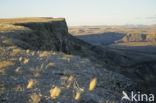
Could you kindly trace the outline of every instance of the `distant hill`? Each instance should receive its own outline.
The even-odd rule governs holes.
[[[137,46],[155,46],[156,44],[156,27],[153,25],[149,26],[98,26],[74,27],[69,28],[69,32],[73,35],[87,40],[85,41],[90,41],[93,36],[97,35],[96,37],[98,38],[99,35],[99,40],[103,39],[103,43],[101,40],[101,44],[108,44],[106,45],[115,44],[120,45]],[[82,38],[86,36],[87,36],[91,38]],[[112,34],[113,33],[117,35],[110,35],[108,34]],[[112,39],[107,39],[106,41],[106,38],[110,38]],[[131,45],[135,43],[135,45]],[[123,35],[125,36],[120,36]],[[102,36],[103,34],[103,38]],[[99,42],[98,40],[97,42]],[[119,37],[121,38],[118,38]]]

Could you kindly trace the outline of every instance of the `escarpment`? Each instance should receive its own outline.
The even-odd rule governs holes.
[[[99,68],[94,66],[99,64],[97,58],[101,59],[100,58],[101,53],[103,52],[101,48],[95,47],[85,42],[75,38],[71,36],[68,32],[67,26],[64,19],[36,18],[22,18],[18,19],[10,19],[2,20],[0,19],[1,24],[0,39],[0,102],[5,103],[55,103],[59,102],[64,103],[83,103],[81,102],[90,103],[90,102],[99,103],[101,100],[105,102],[112,99],[119,102],[121,98],[121,91],[124,89],[128,91],[131,89],[135,88],[137,84],[130,79],[119,73],[114,72],[106,70],[103,66]],[[101,60],[101,65],[103,62]],[[94,81],[97,80],[97,82]]]
[[[147,62],[151,59],[149,58],[148,58],[144,60],[143,57],[141,59],[135,58],[133,56],[140,55],[140,58],[142,55],[136,53],[135,55],[132,55],[132,53],[128,53],[132,56],[127,55],[123,51],[107,48],[103,48],[99,46],[94,46],[90,44],[76,38],[69,34],[67,25],[64,19],[61,18],[57,20],[50,19],[48,18],[42,21],[39,20],[41,19],[33,19],[33,20],[26,18],[25,20],[23,19],[15,20],[13,19],[8,22],[8,20],[2,20],[0,21],[5,23],[4,24],[9,26],[13,28],[12,29],[8,31],[1,32],[1,41],[0,43],[2,47],[7,47],[16,46],[23,50],[42,51],[59,51],[68,54],[76,55],[90,59],[94,65],[95,66],[99,68],[103,68],[104,67],[110,70],[121,73],[136,81],[139,83],[147,84],[149,86],[149,82],[155,82],[155,76],[152,74],[152,76],[148,78],[148,74],[144,79],[144,72],[148,71],[149,69],[149,75],[152,73],[155,73],[154,67],[156,62],[154,58],[152,58],[152,62]],[[152,71],[150,68],[151,64],[152,66]],[[145,38],[144,34],[142,38]],[[146,62],[146,64],[143,63]]]
[[[101,65],[106,64],[112,65],[110,64],[112,64],[116,66],[124,65],[127,64],[123,62],[127,61],[128,63],[129,59],[130,58],[127,58],[121,55],[122,54],[117,54],[115,51],[107,49],[104,49],[98,46],[94,46],[82,40],[78,39],[74,37],[68,33],[68,29],[65,19],[60,19],[56,21],[51,20],[50,22],[49,19],[47,23],[47,21],[43,22],[37,21],[37,22],[27,18],[25,23],[24,21],[10,23],[16,27],[21,27],[21,29],[18,29],[10,32],[2,33],[2,37],[3,36],[12,42],[12,44],[7,44],[2,42],[2,45],[5,46],[9,46],[14,45],[19,47],[25,50],[30,49],[30,50],[41,51],[58,51],[63,52],[69,54],[78,55],[83,57],[87,57],[94,61],[95,62],[101,63]],[[118,59],[118,58],[122,58],[123,59]],[[131,62],[132,64],[134,63],[132,62]]]
[[[14,25],[16,25],[25,26],[23,27],[27,27],[32,30],[31,31],[27,33],[21,33],[17,35],[16,35],[15,39],[22,41],[25,45],[21,44],[17,42],[15,42],[15,44],[24,49],[39,50],[44,50],[51,51],[49,50],[57,51],[61,51],[70,54],[72,50],[74,50],[81,49],[80,44],[75,44],[77,43],[73,42],[73,38],[68,32],[67,26],[65,21],[64,19],[60,21],[55,21],[44,23],[19,23]]]

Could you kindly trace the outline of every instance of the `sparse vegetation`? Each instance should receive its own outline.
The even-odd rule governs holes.
[[[39,95],[35,93],[31,95],[30,98],[31,98],[30,101],[32,103],[39,103],[41,99]]]
[[[93,91],[96,85],[97,79],[95,78],[91,80],[89,86],[89,91]]]
[[[29,61],[29,59],[25,58],[24,62],[22,63],[27,64]]]
[[[51,99],[52,98],[53,99],[57,98],[60,94],[61,93],[61,89],[58,87],[56,87],[50,90]]]
[[[41,57],[43,57],[48,56],[48,52],[46,51],[43,52],[38,55]]]
[[[33,86],[37,84],[37,81],[32,79],[31,78],[28,82],[27,87],[27,89],[29,89],[33,87]]]
[[[5,19],[0,19],[0,24],[1,22],[0,27],[0,32],[2,33],[11,32],[15,32],[13,31],[19,32],[25,30],[23,31],[29,30],[29,29],[23,26],[18,26],[12,25],[18,23],[22,23],[37,22],[47,22],[56,21],[63,20],[63,18],[54,18],[56,19],[52,18],[39,18],[35,17],[33,18],[19,18]],[[18,30],[20,31],[17,31]]]
[[[15,65],[15,63],[11,61],[0,61],[0,68],[3,68]]]

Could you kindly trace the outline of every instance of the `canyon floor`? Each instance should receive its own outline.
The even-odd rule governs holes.
[[[125,34],[120,35],[116,34],[107,34],[112,36],[112,38],[107,37],[103,38],[104,40],[98,38],[85,33],[90,36],[86,38],[84,34],[82,35],[71,30],[74,29],[69,27],[69,33],[66,22],[64,18],[17,18],[15,19],[0,19],[0,102],[3,103],[109,103],[127,103],[130,101],[122,100],[121,99],[123,95],[121,91],[125,91],[128,93],[131,91],[141,91],[146,92],[155,93],[155,77],[156,72],[155,68],[156,60],[155,50],[152,51],[153,47],[147,51],[143,49],[134,50],[129,48],[129,46],[127,50],[124,46],[120,47],[111,42],[113,38],[113,41],[119,40],[116,42],[121,43],[119,39],[124,37]],[[141,34],[139,38],[135,39],[134,36],[129,36],[134,39],[128,39],[130,41],[139,40],[142,36]],[[155,39],[151,39],[150,37],[146,36],[147,40],[152,40],[153,45]],[[111,40],[108,42],[104,42],[105,40]],[[128,40],[123,38],[122,42],[122,44],[124,40]],[[76,29],[77,31],[80,27]],[[91,30],[90,32],[94,34]],[[96,41],[91,41],[96,39]],[[114,35],[116,39],[114,39]],[[94,28],[96,30],[98,29]]]

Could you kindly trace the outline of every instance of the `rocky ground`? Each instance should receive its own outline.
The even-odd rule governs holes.
[[[12,47],[8,48],[4,48],[0,47],[1,55],[1,62],[0,69],[1,67],[0,76],[1,79],[0,84],[0,102],[3,103],[78,103],[76,102],[83,103],[105,103],[105,101],[115,101],[115,103],[120,102],[123,90],[131,89],[136,85],[131,80],[120,74],[109,71],[104,68],[95,68],[93,64],[87,59],[76,56],[63,54],[63,53],[50,52],[44,51],[39,51],[21,50],[17,48]],[[89,89],[90,81],[96,78],[97,80],[95,88],[91,92]],[[51,91],[55,89],[61,92],[57,95],[52,96],[52,92]],[[80,96],[76,100],[76,95],[80,92]]]

